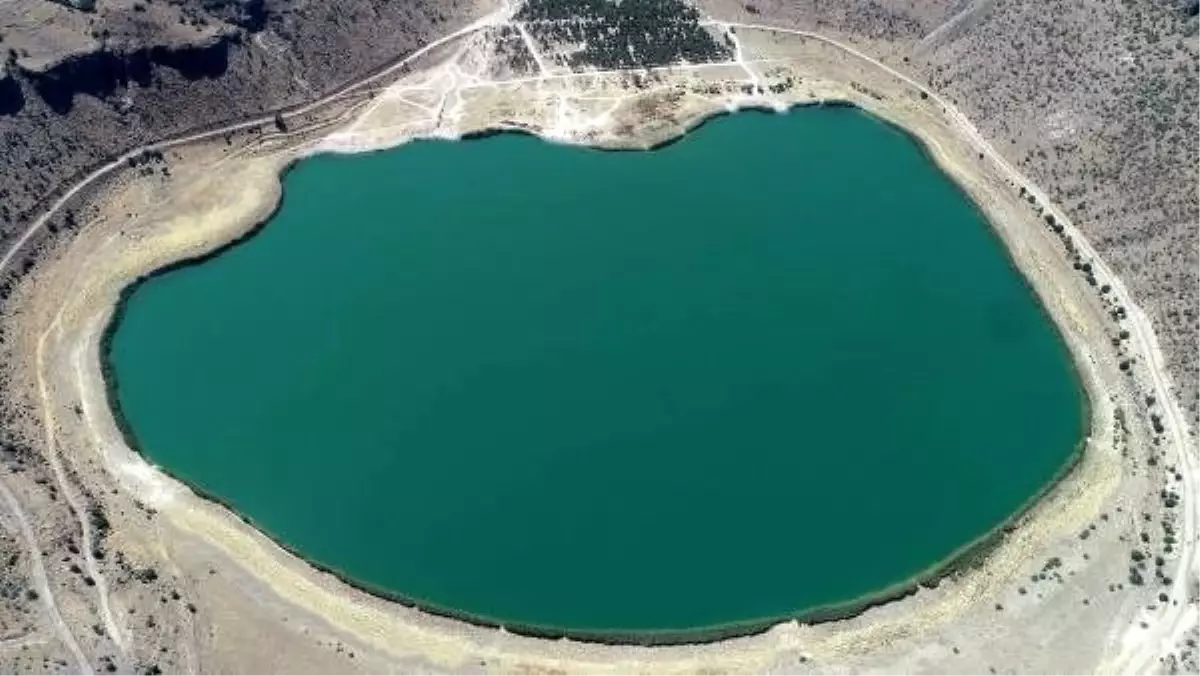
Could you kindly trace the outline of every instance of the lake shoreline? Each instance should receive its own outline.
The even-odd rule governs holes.
[[[908,578],[845,601],[810,607],[791,613],[688,629],[640,630],[605,629],[585,630],[506,621],[440,605],[366,582],[308,555],[236,509],[229,501],[160,465],[158,470],[186,486],[198,496],[223,508],[240,520],[268,537],[274,544],[318,570],[331,575],[361,592],[436,616],[493,629],[502,628],[517,635],[543,639],[568,639],[598,644],[651,646],[699,644],[760,634],[779,624],[794,621],[809,624],[847,620],[875,607],[914,595],[921,587],[935,587],[946,577],[960,574],[1002,542],[1006,533],[1017,527],[1030,509],[1076,467],[1082,456],[1091,404],[1078,367],[1072,362],[1070,373],[1080,396],[1081,418],[1080,440],[1054,475],[998,524]],[[264,231],[282,207],[287,189],[266,217],[229,241],[195,257],[171,262],[142,276],[121,290],[118,304],[100,337],[100,359],[108,406],[127,446],[151,464],[155,463],[144,454],[135,433],[119,405],[118,380],[111,361],[112,341],[133,293],[143,284],[175,271],[201,265],[249,241]],[[884,124],[902,135],[958,189],[995,235],[995,227],[984,212],[949,174],[945,173],[925,144],[906,130],[847,101],[831,101],[797,106],[839,107],[860,111],[875,123]],[[794,110],[780,111],[759,106],[736,111],[716,111],[695,121],[677,136],[644,148],[600,148],[609,152],[655,152],[673,145],[713,121],[736,114],[792,114]],[[466,133],[460,141],[468,142],[504,134],[539,138],[535,132],[501,127]],[[1032,294],[1042,316],[1053,325],[1055,338],[1066,350],[1066,340],[1036,293],[1022,274],[1020,283]],[[280,171],[280,185],[286,185],[286,176],[304,159],[295,159]],[[1005,259],[1016,274],[1021,273],[1010,253],[1005,249]],[[995,246],[1004,246],[997,236]]]
[[[184,194],[165,188],[174,201],[161,208],[158,220],[144,218],[127,227],[139,237],[119,259],[101,234],[83,236],[37,277],[45,284],[23,290],[34,318],[55,316],[56,298],[63,298],[61,337],[50,344],[49,388],[67,412],[54,414],[66,437],[95,450],[102,467],[124,491],[156,509],[161,528],[181,538],[194,538],[236,566],[244,583],[287,604],[289,617],[310,612],[365,651],[412,660],[429,668],[449,669],[478,658],[501,668],[524,664],[591,672],[618,659],[635,670],[694,670],[697,664],[722,665],[729,671],[778,670],[785,654],[834,659],[850,636],[911,636],[946,629],[955,617],[963,627],[996,620],[991,601],[1036,563],[1028,552],[1078,545],[1075,535],[1115,493],[1141,495],[1143,483],[1127,478],[1120,469],[1111,424],[1117,395],[1127,416],[1139,415],[1135,396],[1125,400],[1119,389],[1126,381],[1108,351],[1105,319],[1088,293],[1045,231],[1028,228],[1042,218],[1017,202],[1016,187],[964,165],[970,145],[938,126],[936,111],[926,110],[916,94],[875,82],[871,86],[891,97],[883,103],[838,83],[838,66],[830,66],[829,82],[813,89],[810,103],[843,98],[919,137],[940,167],[980,205],[1008,253],[1062,333],[1086,390],[1089,448],[1074,454],[1059,478],[1027,504],[1008,532],[991,533],[986,553],[931,590],[914,583],[899,600],[862,609],[845,619],[804,626],[786,621],[752,636],[703,644],[691,653],[667,646],[631,657],[630,647],[533,639],[472,626],[417,611],[399,611],[293,559],[280,546],[219,506],[200,499],[147,464],[122,440],[108,390],[100,365],[102,341],[127,287],[150,271],[212,253],[264,224],[280,201],[278,175],[294,161],[314,152],[362,150],[395,146],[417,136],[459,136],[479,123],[448,130],[422,122],[396,129],[380,109],[355,120],[355,129],[326,136],[316,143],[261,153],[225,176],[210,175],[211,160],[194,160],[195,171],[178,169],[176,182],[196,181]],[[700,111],[677,111],[671,123],[646,122],[636,142],[649,145],[686,130],[724,108],[706,105]],[[482,101],[479,114],[509,121],[512,111]],[[581,144],[605,143],[604,130],[578,137]],[[131,525],[117,531],[132,542],[145,537]],[[82,425],[72,421],[69,409],[82,399]],[[77,284],[72,267],[90,271],[86,284]],[[200,148],[198,157],[221,157],[222,150]],[[211,602],[238,603],[234,598],[212,592]],[[233,189],[240,198],[215,203]],[[1113,562],[1119,570],[1128,557],[1114,555]],[[104,476],[91,474],[89,480],[103,486]],[[980,599],[975,605],[959,603],[964,598]],[[271,629],[279,641],[289,634]],[[105,251],[102,265],[93,255]]]

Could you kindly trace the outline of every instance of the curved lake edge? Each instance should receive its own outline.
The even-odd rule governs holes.
[[[653,151],[673,145],[711,121],[738,113],[749,114],[779,113],[810,106],[846,107],[902,133],[955,188],[985,222],[996,246],[1001,247],[1012,271],[1017,274],[1045,318],[1052,325],[1060,347],[1070,355],[1072,377],[1079,396],[1081,411],[1079,438],[1069,456],[1046,483],[1005,520],[912,577],[876,591],[846,601],[801,610],[788,614],[683,630],[574,630],[507,622],[439,606],[383,588],[361,582],[335,568],[309,558],[237,510],[229,503],[151,461],[141,450],[131,426],[120,409],[117,394],[119,387],[110,359],[112,339],[127,308],[128,299],[145,282],[179,269],[202,264],[249,240],[265,228],[282,206],[286,191],[283,187],[269,212],[232,239],[204,253],[163,265],[142,275],[121,289],[118,301],[99,338],[100,365],[108,409],[127,446],[152,467],[175,480],[200,497],[223,508],[299,560],[364,593],[433,615],[537,638],[574,640],[611,645],[672,645],[705,643],[760,633],[784,622],[814,624],[849,619],[871,609],[913,595],[923,587],[937,587],[942,580],[978,565],[1005,539],[1005,534],[1019,527],[1032,508],[1050,493],[1079,464],[1092,431],[1092,403],[1078,359],[1058,322],[1005,242],[992,218],[919,136],[900,125],[845,99],[795,104],[783,111],[759,106],[717,110],[694,119],[668,138],[642,147],[612,147],[569,144],[607,152]],[[461,135],[459,140],[473,140],[501,134],[515,134],[537,137],[541,142],[560,143],[558,139],[548,139],[526,128],[503,123]],[[311,153],[291,158],[280,170],[279,181],[283,185],[289,172]]]

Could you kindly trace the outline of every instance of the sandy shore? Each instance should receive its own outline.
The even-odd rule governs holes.
[[[62,470],[53,473],[68,498],[75,489],[80,504],[67,512],[90,540],[83,501],[100,501],[112,526],[105,543],[136,571],[151,566],[193,605],[169,605],[162,587],[150,586],[108,557],[87,562],[93,584],[45,594],[41,601],[67,619],[53,640],[79,643],[81,666],[94,667],[101,652],[114,652],[134,664],[160,663],[181,671],[306,671],[725,672],[874,671],[1137,672],[1161,670],[1196,622],[1195,527],[1196,462],[1150,325],[1074,227],[1002,158],[951,105],[867,57],[807,34],[735,26],[738,59],[727,64],[661,69],[649,74],[558,72],[539,61],[538,74],[514,74],[495,60],[485,26],[423,53],[406,76],[366,97],[345,102],[322,122],[179,145],[166,152],[171,175],[125,172],[91,197],[80,233],[47,251],[7,305],[8,377],[26,406],[20,422]],[[640,149],[662,144],[717,113],[748,106],[778,109],[827,101],[849,102],[915,134],[939,165],[976,201],[1064,336],[1091,402],[1091,428],[1080,463],[1012,528],[981,562],[927,589],[846,620],[810,625],[786,622],[762,634],[701,645],[646,648],[535,639],[432,616],[369,596],[301,562],[225,509],[197,496],[150,465],[128,447],[108,406],[100,359],[102,337],[125,287],[154,269],[211,252],[251,231],[271,214],[281,196],[279,176],[288,165],[315,152],[356,152],[396,146],[416,138],[453,138],[498,127],[526,130],[557,142]],[[1144,586],[1129,583],[1131,549],[1163,555],[1168,584],[1146,571]],[[1088,263],[1097,284],[1075,267],[1063,239]],[[1163,553],[1161,521],[1172,523],[1177,543]],[[1165,488],[1179,492],[1183,504],[1166,509],[1160,497]],[[160,607],[176,608],[150,626],[145,613]],[[1118,325],[1111,315],[1119,306],[1127,317]],[[1151,413],[1166,429],[1155,433]]]

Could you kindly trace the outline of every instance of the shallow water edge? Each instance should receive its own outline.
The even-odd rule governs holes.
[[[540,626],[503,624],[490,618],[463,613],[359,583],[337,570],[309,560],[248,518],[236,516],[269,537],[274,543],[315,568],[333,574],[349,585],[373,595],[430,613],[489,627],[501,627],[518,634],[544,638],[567,638],[606,644],[660,645],[702,643],[762,632],[779,623],[791,621],[815,623],[839,620],[855,616],[871,608],[909,596],[924,586],[935,586],[945,577],[960,572],[981,561],[992,549],[1003,541],[1005,533],[1017,527],[1031,508],[1054,488],[1081,460],[1086,436],[1086,428],[1070,457],[1047,484],[1001,524],[910,579],[843,603],[802,610],[790,615],[769,617],[732,624],[677,631],[629,632],[613,631],[575,632]],[[282,197],[270,213],[237,238],[203,255],[175,262],[144,275],[122,290],[119,301],[100,337],[100,360],[109,408],[130,449],[142,453],[135,437],[115,398],[118,385],[109,360],[112,338],[126,308],[126,301],[141,284],[167,272],[203,263],[250,239],[270,221],[282,204]],[[1016,265],[1015,259],[996,232],[994,225],[949,172],[944,171],[934,155],[918,137],[889,121],[864,110],[864,114],[902,131],[960,189],[989,225],[1010,263],[1030,290],[1034,291],[1027,278]],[[1081,395],[1085,428],[1091,425],[1091,403],[1079,372],[1075,351],[1068,349],[1072,356],[1072,372]],[[531,132],[504,126],[462,136],[464,140],[499,134],[527,134]],[[186,485],[195,493],[236,513],[218,498],[159,467],[157,469]],[[685,133],[693,132],[710,120],[732,114],[728,111],[718,111],[693,121]],[[1063,332],[1035,291],[1038,304],[1054,326],[1060,341],[1064,341]],[[682,133],[645,149],[650,150],[670,145],[683,137]],[[859,108],[851,102],[838,101],[819,104]],[[284,168],[285,175],[300,159],[295,159]]]

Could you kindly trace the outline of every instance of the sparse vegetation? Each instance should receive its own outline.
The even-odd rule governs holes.
[[[699,14],[695,7],[680,0],[647,0],[619,2],[612,0],[529,0],[517,15],[538,42],[551,48],[546,51],[565,54],[566,63],[573,68],[598,68],[602,69],[650,67],[682,63],[699,63],[729,59],[732,53],[730,46],[718,41],[699,22]]]

